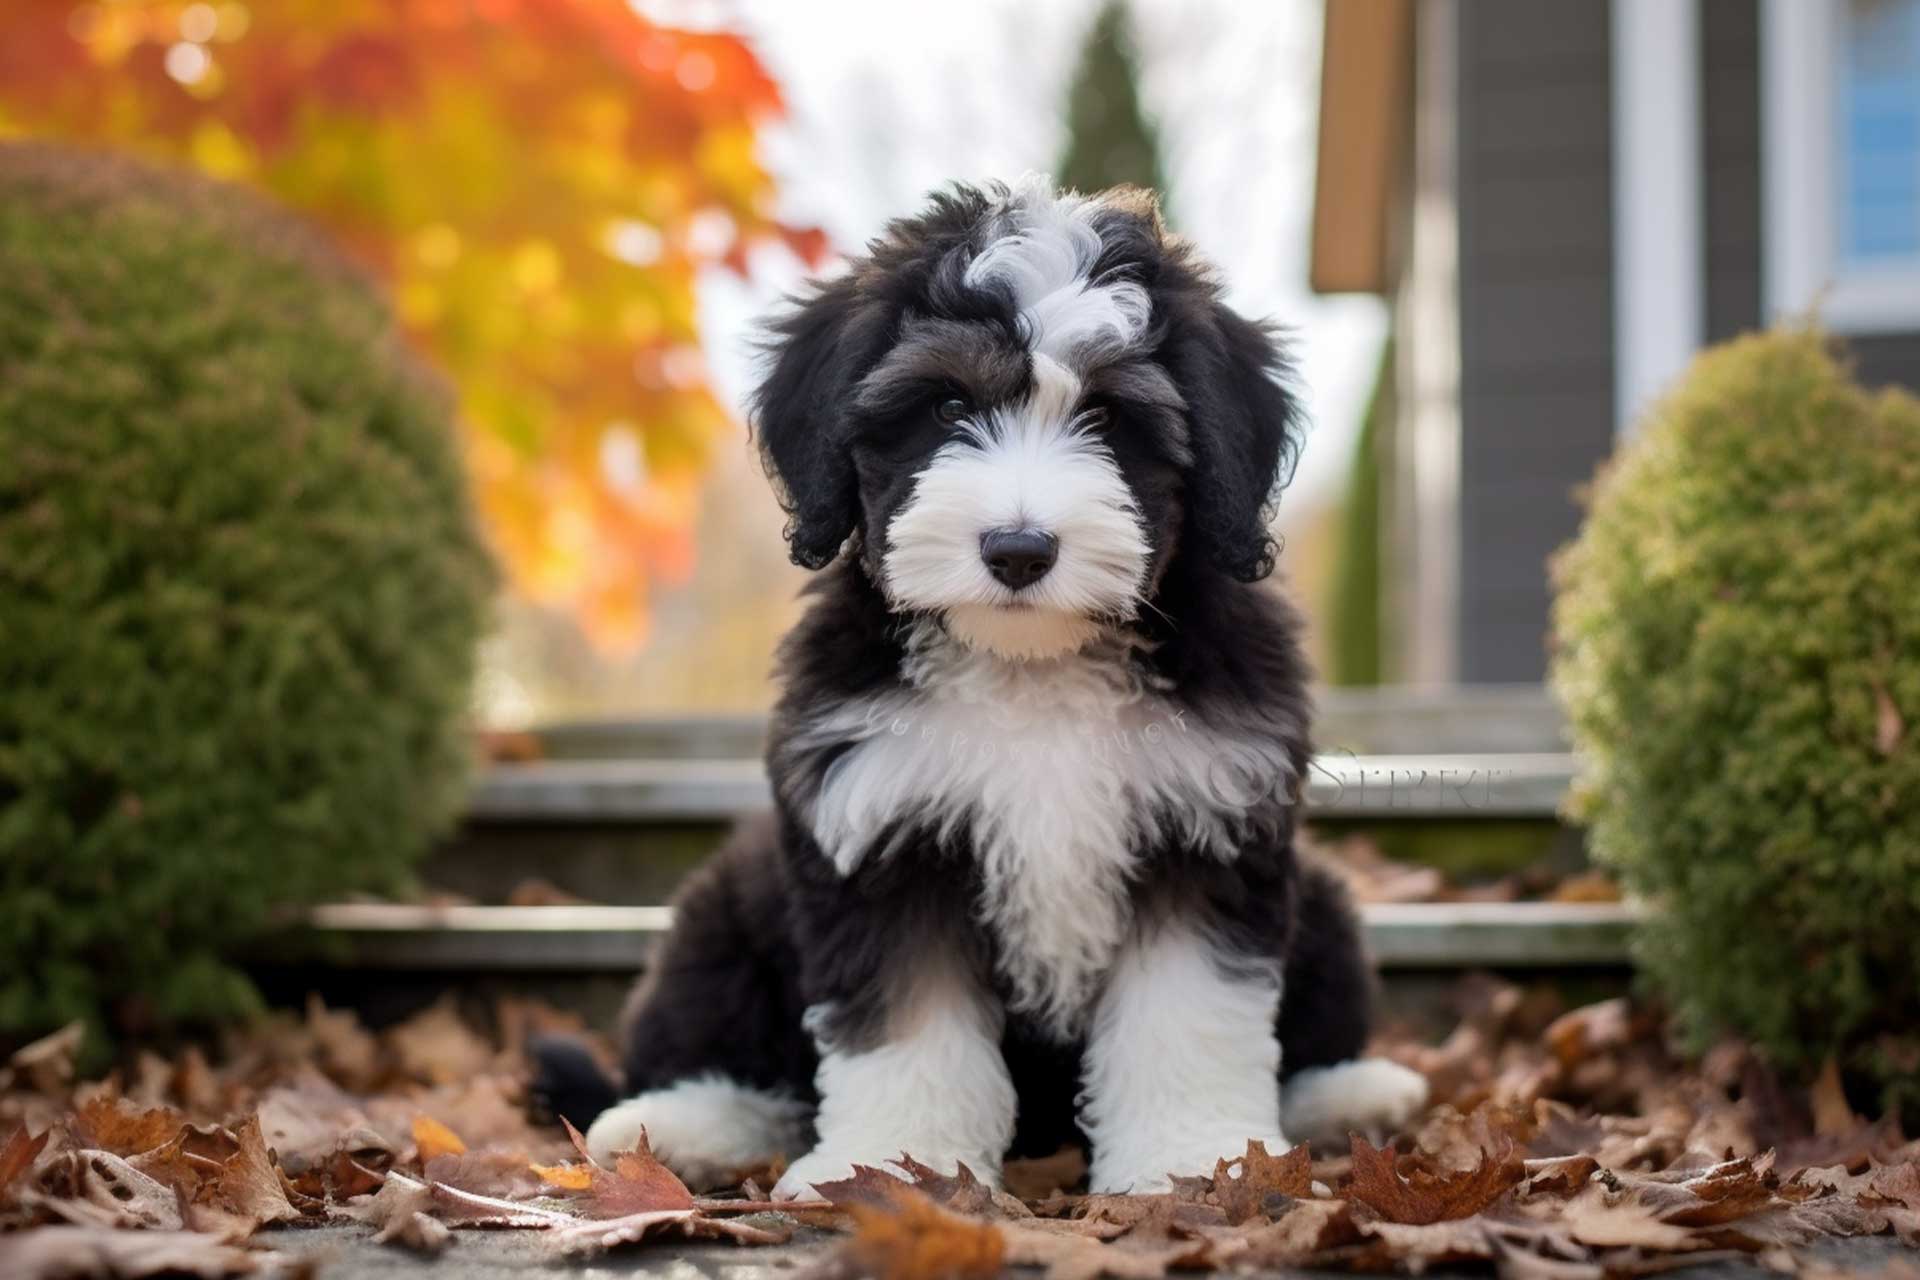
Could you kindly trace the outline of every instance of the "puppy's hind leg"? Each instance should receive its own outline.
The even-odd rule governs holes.
[[[1383,1058],[1362,1058],[1368,1034],[1373,978],[1363,949],[1358,921],[1343,885],[1332,872],[1305,859],[1301,860],[1295,930],[1287,962],[1280,1016],[1282,1127],[1290,1140],[1323,1143],[1342,1141],[1349,1132],[1390,1133],[1405,1126],[1425,1109],[1429,1090],[1424,1076]]]
[[[654,1153],[694,1187],[730,1184],[745,1170],[801,1155],[811,1144],[816,1053],[801,1025],[801,1004],[794,978],[798,965],[785,922],[783,875],[771,821],[748,822],[675,896],[675,923],[628,1002],[620,1031],[627,1097],[600,1113],[585,1134],[590,1155],[604,1164],[638,1144],[643,1129]]]

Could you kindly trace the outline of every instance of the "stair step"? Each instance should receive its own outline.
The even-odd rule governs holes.
[[[384,970],[472,971],[493,973],[630,971],[642,967],[653,944],[671,927],[672,909],[660,906],[429,906],[349,903],[319,906],[309,914],[310,940],[336,967]],[[1382,969],[1539,969],[1623,966],[1627,961],[1627,940],[1640,909],[1628,904],[1495,903],[1381,903],[1361,907],[1367,942]]]
[[[770,790],[761,764],[755,760],[567,759],[493,766],[483,776],[469,803],[468,819],[485,822],[567,822],[598,823],[727,821],[770,805]],[[1458,754],[1422,755],[1320,755],[1313,764],[1305,798],[1310,815],[1326,819],[1437,818],[1553,818],[1577,772],[1574,756],[1564,753]]]
[[[1565,719],[1544,688],[1536,683],[1418,689],[1401,687],[1321,689],[1315,693],[1315,739],[1321,746],[1366,754],[1492,752],[1507,753],[1560,752],[1566,749]],[[698,716],[579,720],[541,725],[531,731],[549,759],[636,757],[668,759],[756,759],[764,750],[766,716],[734,713]]]

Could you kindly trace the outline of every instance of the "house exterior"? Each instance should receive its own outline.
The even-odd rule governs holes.
[[[1385,470],[1382,530],[1389,678],[1418,682],[1526,682],[1544,675],[1549,595],[1546,559],[1578,529],[1577,490],[1697,349],[1775,320],[1812,314],[1849,344],[1863,381],[1920,388],[1920,0],[1327,0],[1311,282],[1319,292],[1374,292],[1391,300],[1396,340],[1389,425],[1375,459]]]

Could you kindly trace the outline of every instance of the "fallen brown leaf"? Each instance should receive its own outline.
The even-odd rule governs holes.
[[[1550,1157],[1525,1161],[1525,1189],[1528,1195],[1552,1195],[1569,1196],[1578,1192],[1598,1169],[1599,1165],[1594,1157],[1583,1154]]]
[[[1044,1199],[1054,1194],[1071,1190],[1085,1178],[1088,1167],[1085,1152],[1078,1145],[1068,1145],[1052,1156],[1008,1160],[1003,1167],[1002,1182],[1008,1193],[1024,1201]]]
[[[181,1231],[129,1230],[76,1226],[45,1226],[23,1232],[9,1241],[6,1259],[8,1280],[76,1280],[80,1277],[111,1277],[117,1280],[138,1280],[157,1276],[192,1277],[205,1280],[254,1275],[277,1268],[277,1257],[236,1247],[202,1234]]]
[[[611,1171],[594,1165],[586,1209],[591,1216],[605,1218],[625,1217],[657,1211],[693,1209],[693,1194],[674,1173],[654,1156],[642,1130],[639,1146],[633,1151],[618,1153]],[[584,1139],[572,1125],[563,1120],[568,1134],[583,1159],[592,1164]]]
[[[451,1233],[447,1226],[424,1212],[414,1211],[389,1223],[373,1236],[376,1243],[394,1243],[421,1253],[432,1255],[441,1252],[450,1241]]]
[[[52,1033],[22,1047],[11,1055],[5,1068],[0,1068],[0,1089],[9,1088],[20,1082],[37,1092],[49,1094],[59,1091],[72,1079],[75,1059],[85,1037],[85,1023],[75,1021]]]
[[[185,1225],[176,1191],[131,1165],[125,1158],[101,1150],[68,1150],[53,1159],[43,1172],[40,1182],[55,1200],[81,1202],[103,1212],[80,1217],[81,1226],[96,1223],[121,1227],[169,1231],[182,1229]]]
[[[305,1027],[312,1041],[318,1066],[327,1076],[344,1087],[360,1090],[373,1089],[382,1073],[378,1040],[363,1028],[353,1013],[329,1010],[318,995],[309,995],[305,1012]]]
[[[100,1094],[89,1099],[75,1114],[72,1124],[76,1138],[82,1146],[108,1151],[121,1156],[137,1155],[165,1144],[184,1125],[184,1117],[172,1108],[162,1107],[144,1109],[134,1106],[115,1094]]]
[[[574,1256],[595,1253],[655,1236],[675,1234],[694,1239],[719,1240],[741,1245],[771,1245],[784,1243],[791,1238],[791,1230],[784,1225],[767,1226],[708,1217],[696,1210],[654,1210],[608,1220],[573,1221],[557,1227],[551,1234],[555,1250],[563,1255]]]
[[[1526,1175],[1510,1143],[1498,1152],[1484,1153],[1480,1164],[1473,1169],[1445,1171],[1416,1170],[1411,1178],[1400,1175],[1393,1150],[1375,1149],[1366,1139],[1356,1134],[1351,1137],[1353,1176],[1347,1194],[1390,1222],[1421,1225],[1467,1217],[1491,1205]]]
[[[1311,1155],[1306,1145],[1296,1145],[1278,1156],[1269,1154],[1263,1142],[1250,1140],[1245,1154],[1232,1160],[1218,1160],[1205,1199],[1223,1210],[1229,1223],[1236,1224],[1267,1213],[1271,1203],[1283,1208],[1285,1200],[1312,1195]]]
[[[250,1223],[254,1228],[271,1223],[296,1220],[301,1215],[290,1201],[263,1137],[258,1116],[252,1114],[233,1132],[238,1148],[222,1165],[219,1173],[205,1183],[193,1199],[196,1204],[205,1204]]]
[[[522,1151],[485,1151],[441,1155],[427,1162],[423,1173],[429,1182],[511,1200],[523,1199],[542,1194],[542,1184]]]
[[[1809,1097],[1815,1134],[1830,1138],[1851,1134],[1863,1124],[1853,1111],[1845,1096],[1838,1061],[1829,1055],[1812,1086]]]
[[[946,1210],[919,1193],[906,1189],[890,1205],[855,1204],[851,1210],[855,1231],[844,1248],[865,1273],[883,1280],[960,1280],[965,1277],[998,1277],[1006,1254],[1006,1241],[996,1226]]]
[[[47,1145],[52,1130],[44,1131],[35,1138],[24,1124],[15,1127],[4,1145],[0,1145],[0,1203],[4,1203],[13,1182],[30,1168]]]
[[[494,1049],[462,1020],[450,998],[444,998],[384,1033],[383,1039],[404,1076],[431,1084],[453,1084],[490,1072],[494,1064]]]

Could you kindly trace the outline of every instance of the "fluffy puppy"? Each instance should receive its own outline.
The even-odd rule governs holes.
[[[654,1150],[691,1181],[715,1181],[779,1155],[792,1161],[774,1194],[785,1198],[901,1155],[994,1179],[1009,1152],[1048,1153],[1073,1136],[1089,1142],[1095,1191],[1152,1191],[1246,1147],[1405,1122],[1426,1100],[1421,1077],[1384,1061],[1357,1059],[1367,1032],[1369,980],[1351,910],[1334,880],[1295,859],[1296,805],[1309,759],[1307,679],[1295,613],[1259,581],[1272,570],[1271,499],[1298,445],[1298,416],[1275,335],[1224,306],[1217,283],[1137,191],[1083,197],[1034,182],[940,193],[776,321],[755,415],[759,446],[787,509],[793,558],[819,572],[804,619],[784,643],[767,759],[778,811],[748,826],[682,891],[674,930],[632,1000],[623,1027],[626,1101],[566,1051],[549,1048],[543,1088],[603,1158],[648,1134]]]

